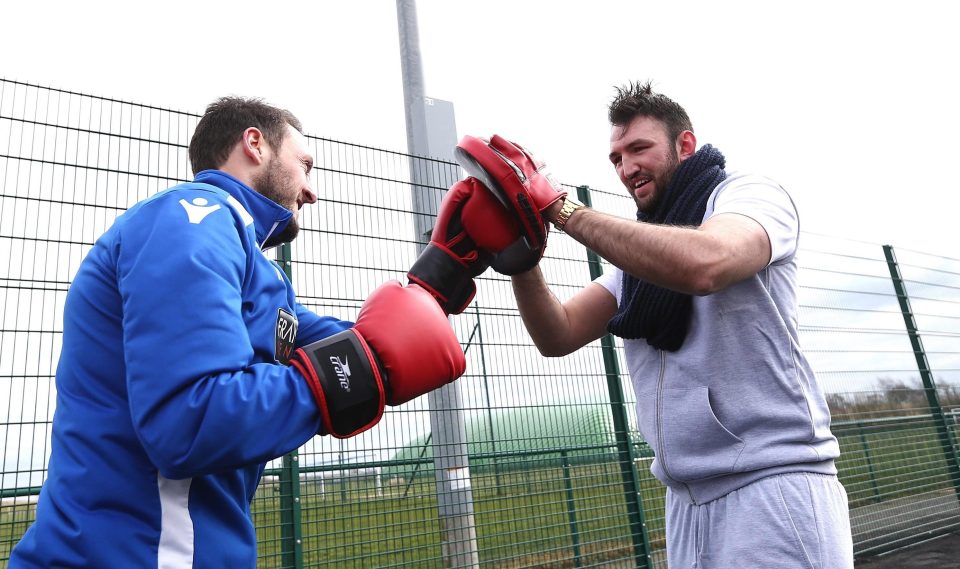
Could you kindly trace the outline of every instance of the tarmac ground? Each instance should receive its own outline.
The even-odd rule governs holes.
[[[855,562],[855,569],[955,569],[960,568],[960,533],[954,532],[886,554],[877,556],[858,558]]]

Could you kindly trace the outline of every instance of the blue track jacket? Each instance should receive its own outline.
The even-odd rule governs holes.
[[[199,173],[194,182],[175,186],[129,208],[98,241],[82,263],[66,297],[62,351],[56,376],[57,404],[52,427],[52,451],[34,522],[12,553],[9,568],[255,568],[257,542],[249,508],[265,462],[296,449],[320,431],[320,415],[306,382],[287,362],[291,350],[351,327],[351,323],[313,314],[298,303],[286,274],[262,253],[262,243],[288,224],[293,214],[224,172],[210,170]]]

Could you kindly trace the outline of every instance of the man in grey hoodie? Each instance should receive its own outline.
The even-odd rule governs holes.
[[[666,485],[667,556],[670,568],[801,568],[852,569],[853,553],[846,492],[837,479],[834,461],[840,452],[823,392],[798,344],[796,263],[798,214],[789,194],[778,183],[761,176],[726,171],[723,155],[709,144],[699,148],[685,109],[645,84],[632,83],[619,89],[609,109],[611,132],[609,158],[637,207],[637,220],[603,214],[565,197],[542,206],[542,217],[600,255],[616,267],[561,304],[550,291],[538,266],[511,277],[522,319],[539,350],[547,357],[569,354],[610,331],[622,338],[636,397],[640,431],[656,452],[651,472]]]

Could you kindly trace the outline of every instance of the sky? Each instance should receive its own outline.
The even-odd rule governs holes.
[[[605,114],[616,85],[643,79],[687,108],[700,144],[711,143],[726,154],[728,169],[758,172],[779,181],[794,196],[804,231],[960,258],[953,219],[960,208],[960,182],[946,176],[960,125],[956,68],[960,42],[956,27],[960,10],[953,2],[819,1],[798,2],[593,0],[589,2],[522,0],[418,0],[416,4],[426,95],[453,102],[459,135],[503,135],[533,150],[562,182],[624,192],[608,161],[609,129]],[[61,1],[5,3],[0,31],[0,77],[198,114],[215,97],[233,94],[262,97],[297,114],[310,135],[405,152],[406,143],[396,4],[393,0],[229,2],[171,0],[162,4],[92,0],[84,3]]]

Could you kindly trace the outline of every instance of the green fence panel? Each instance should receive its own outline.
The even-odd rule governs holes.
[[[467,373],[458,381],[469,469],[457,482],[472,489],[477,552],[482,567],[664,567],[664,487],[648,472],[653,453],[637,433],[632,385],[622,366],[622,343],[609,337],[562,358],[543,358],[530,341],[517,312],[509,278],[489,270],[477,279],[478,295],[466,312],[450,319],[467,355]],[[4,446],[0,489],[0,567],[5,567],[10,550],[34,519],[37,495],[44,480],[55,397],[54,376],[60,348],[63,299],[81,259],[104,230],[130,205],[191,176],[185,148],[199,115],[0,79],[0,395],[0,443]],[[837,465],[849,495],[856,554],[879,553],[960,527],[960,508],[955,491],[957,418],[960,414],[960,261],[898,249],[901,280],[909,285],[917,335],[922,334],[932,382],[921,378],[888,268],[876,245],[804,233],[799,254],[800,341],[826,391],[842,453]],[[444,567],[435,457],[439,453],[426,396],[387,410],[379,426],[348,440],[317,436],[295,452],[268,463],[252,504],[262,567]],[[368,294],[384,281],[404,278],[426,238],[415,238],[414,226],[433,224],[431,219],[418,219],[411,200],[412,172],[431,172],[425,179],[456,179],[461,175],[457,164],[308,135],[316,160],[312,180],[320,201],[301,210],[301,236],[276,253],[305,307],[351,321]],[[552,232],[542,267],[552,291],[563,301],[587,284],[606,264],[563,233]],[[633,206],[626,193],[582,188],[581,198],[601,210],[630,218]]]

